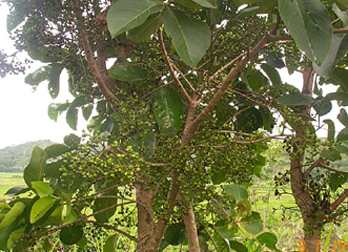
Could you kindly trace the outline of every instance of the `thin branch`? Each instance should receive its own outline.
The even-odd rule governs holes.
[[[338,210],[337,209],[348,197],[348,189],[345,189],[337,199],[331,204],[330,209],[332,211]]]
[[[81,12],[80,0],[74,0],[73,4],[74,6],[74,10],[77,20],[77,24],[80,24],[79,35],[79,39],[82,47],[85,53],[87,61],[92,73],[95,78],[97,83],[106,99],[112,104],[117,98],[110,89],[109,84],[111,81],[107,75],[105,74],[106,70],[101,65],[94,57],[94,50],[93,50],[86,32],[82,13]]]
[[[209,81],[212,81],[213,80],[221,73],[235,64],[243,57],[247,54],[246,53],[242,53],[244,54],[241,54],[235,58],[219,69],[210,77],[209,76]]]
[[[172,77],[181,94],[188,102],[189,103],[191,103],[192,99],[177,76],[175,70],[176,66],[174,68],[174,64],[171,60],[166,49],[163,36],[163,30],[161,29],[159,33],[160,43],[161,50],[165,61],[167,65],[168,66]]]
[[[260,40],[254,48],[250,50],[247,57],[243,57],[237,62],[235,67],[231,69],[229,73],[224,80],[222,84],[208,104],[195,119],[192,123],[190,129],[190,134],[193,134],[199,124],[208,114],[212,112],[218,102],[219,102],[230,87],[233,81],[238,78],[239,74],[243,71],[244,67],[248,64],[250,60],[254,60],[257,56],[260,51],[264,47],[268,40],[268,33]]]

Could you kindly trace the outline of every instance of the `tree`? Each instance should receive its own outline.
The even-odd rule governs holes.
[[[137,251],[157,251],[169,245],[180,245],[186,237],[190,251],[200,251],[215,246],[215,251],[257,249],[261,250],[263,246],[276,250],[276,237],[270,232],[263,233],[259,214],[251,211],[247,199],[247,192],[241,184],[250,184],[252,175],[259,174],[265,161],[262,155],[268,140],[279,136],[270,135],[274,126],[273,112],[279,112],[296,134],[289,137],[292,191],[304,219],[306,245],[310,251],[315,251],[313,241],[318,240],[321,232],[312,233],[317,227],[320,231],[324,222],[317,219],[318,209],[315,196],[321,196],[328,183],[322,182],[319,190],[314,190],[304,173],[306,149],[318,143],[309,114],[313,105],[320,116],[331,110],[330,100],[344,101],[345,95],[340,92],[324,97],[312,98],[313,68],[320,75],[321,84],[333,79],[344,89],[346,38],[343,23],[346,19],[345,4],[337,0],[334,13],[327,14],[333,1],[326,1],[325,6],[319,0],[301,1],[236,1],[188,0],[163,1],[149,0],[29,1],[7,0],[11,10],[8,19],[8,29],[12,32],[17,49],[26,51],[31,58],[47,64],[26,77],[26,82],[34,86],[46,81],[53,99],[59,94],[59,78],[64,68],[68,71],[70,92],[77,98],[69,103],[49,105],[49,116],[54,120],[65,110],[68,124],[75,130],[80,110],[87,120],[93,115],[90,126],[93,137],[87,143],[72,135],[65,138],[65,145],[55,145],[43,150],[38,148],[33,151],[32,160],[25,170],[24,175],[28,188],[16,193],[25,193],[3,209],[5,214],[0,226],[0,234],[5,238],[1,248],[29,246],[27,236],[45,238],[46,233],[60,230],[60,240],[67,245],[79,243],[81,248],[86,226],[110,230],[136,241]],[[303,93],[282,82],[277,69],[285,67],[284,57],[289,71],[302,71],[305,78]],[[136,204],[137,220],[132,220],[122,213],[110,224],[115,211],[132,211],[131,204]],[[253,237],[244,245],[233,236],[239,229],[248,231]],[[331,205],[335,211],[346,198],[344,192]],[[109,236],[105,246],[115,250],[116,236]],[[343,146],[339,143],[330,145],[330,149]],[[132,235],[137,226],[137,239]],[[320,160],[328,160],[332,156],[324,156]],[[34,196],[25,195],[29,191],[34,192]],[[344,140],[344,132],[338,136]],[[332,70],[337,64],[341,68]],[[336,20],[336,15],[344,21]]]

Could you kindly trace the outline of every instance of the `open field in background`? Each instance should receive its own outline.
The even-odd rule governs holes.
[[[17,186],[21,186],[25,184],[22,175],[22,173],[8,173],[0,172],[0,199],[3,198],[4,193],[9,189],[12,187]]]
[[[289,194],[282,195],[281,197],[275,195],[271,176],[268,181],[261,180],[256,182],[249,190],[253,209],[260,213],[264,222],[265,229],[274,232],[277,236],[279,240],[278,247],[283,249],[280,251],[288,252],[297,250],[299,241],[302,235],[301,230],[302,222],[294,201],[293,197]],[[20,186],[25,184],[21,173],[6,173],[0,172],[0,199],[2,199],[5,192],[10,188],[14,186]],[[342,226],[334,226],[332,234],[332,239],[339,239],[348,242],[348,219],[342,223]]]

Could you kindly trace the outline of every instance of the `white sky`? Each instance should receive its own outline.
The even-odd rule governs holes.
[[[56,142],[61,142],[64,136],[73,132],[67,125],[63,116],[56,122],[49,119],[47,115],[47,109],[49,104],[53,102],[63,102],[71,98],[67,86],[66,77],[62,76],[61,81],[61,91],[59,96],[56,100],[52,100],[47,91],[47,85],[40,85],[38,89],[34,92],[31,86],[24,83],[24,76],[21,75],[17,76],[11,76],[1,79],[0,77],[0,148],[8,146],[36,140],[49,139]],[[0,33],[2,37],[0,41],[0,49],[11,49],[11,43],[6,30],[6,10],[2,4],[0,12]],[[288,76],[285,68],[281,73],[283,80],[300,87],[302,81],[299,75]],[[80,131],[84,127],[84,123],[80,121],[79,126]],[[337,105],[333,112],[336,116],[338,112]],[[335,88],[330,88],[332,93]],[[36,70],[33,66],[32,70]],[[325,132],[320,133],[325,135]]]

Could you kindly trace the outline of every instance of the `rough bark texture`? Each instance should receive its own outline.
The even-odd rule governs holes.
[[[313,230],[314,227],[308,227],[308,229],[311,229],[315,232],[305,233],[304,239],[305,251],[306,252],[320,252],[321,250],[321,237],[320,239],[321,233],[321,229],[319,230]]]

